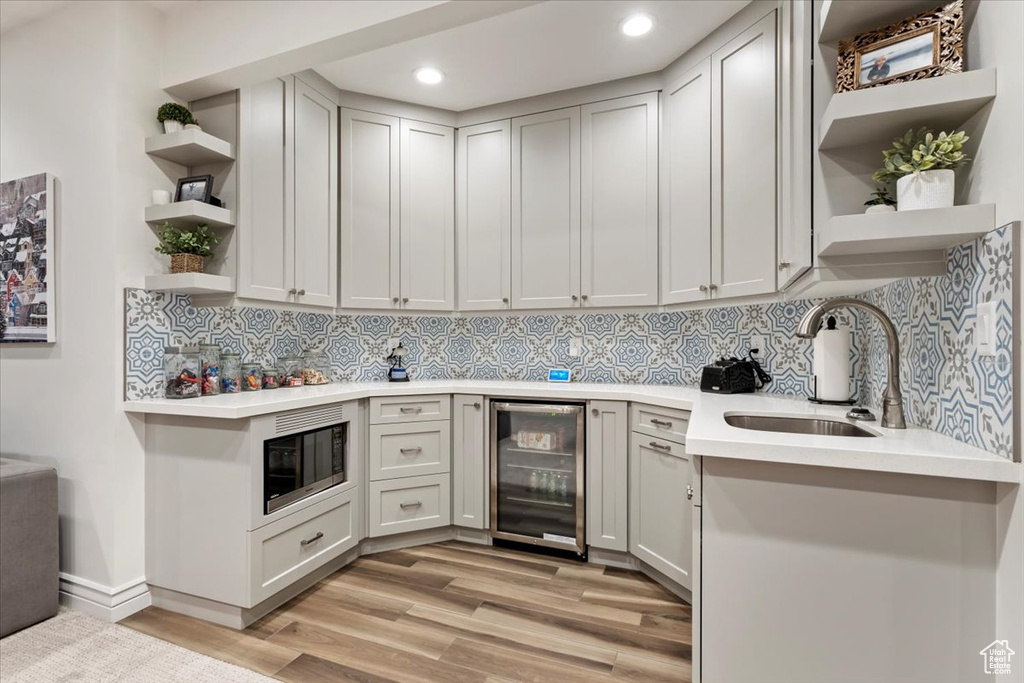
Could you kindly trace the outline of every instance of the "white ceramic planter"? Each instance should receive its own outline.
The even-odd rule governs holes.
[[[166,120],[163,123],[165,133],[173,133],[181,131],[183,127],[180,121]]]
[[[187,130],[192,129],[202,131],[201,127],[197,124],[188,124],[183,127]]]
[[[952,169],[926,171],[901,177],[897,182],[897,199],[899,211],[953,207],[954,203],[955,174]]]
[[[868,214],[879,213],[894,212],[896,209],[896,207],[890,205],[881,204],[875,205],[868,206],[864,213]]]

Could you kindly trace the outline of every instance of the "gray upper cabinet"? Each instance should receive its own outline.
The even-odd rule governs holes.
[[[335,307],[337,299],[338,200],[337,195],[337,106],[297,78],[287,76],[245,88],[240,91],[240,184],[243,190],[239,224],[239,296],[263,300]]]
[[[711,107],[710,60],[706,60],[667,86],[663,98],[663,120],[664,124],[662,166],[663,194],[661,232],[662,302],[667,304],[680,303],[707,299],[711,280]]]
[[[577,307],[580,299],[580,108],[574,107],[512,119],[512,307],[520,309]]]
[[[290,301],[294,282],[295,249],[293,195],[288,190],[294,177],[294,156],[288,152],[294,149],[294,129],[292,125],[294,106],[294,77],[283,77],[240,89],[239,175],[240,195],[237,235],[239,252],[237,293],[241,297],[281,302]]]
[[[509,119],[458,129],[456,171],[456,221],[458,264],[458,309],[463,310],[499,310],[509,308],[511,300],[511,215],[510,211],[511,189],[511,125]]]
[[[658,94],[650,93],[584,105],[581,109],[581,301],[583,307],[655,305],[658,301]]]
[[[776,291],[778,261],[776,252],[779,198],[778,150],[779,144],[778,109],[779,105],[776,45],[776,12],[773,11],[711,56],[712,143],[711,167],[712,279],[715,296],[728,297],[757,295]]]
[[[295,121],[294,189],[295,271],[296,302],[334,307],[338,298],[338,112],[337,105],[296,78],[294,111]]]
[[[400,157],[401,179],[400,242],[400,284],[402,309],[453,310],[455,305],[455,237],[454,196],[454,131],[450,127],[402,119],[401,124]]]
[[[396,117],[345,109],[340,111],[341,251],[341,306],[346,307],[391,309],[400,306],[399,291],[400,171],[399,154],[400,120]]]

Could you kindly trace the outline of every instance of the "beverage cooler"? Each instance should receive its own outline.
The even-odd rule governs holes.
[[[491,484],[490,530],[493,538],[576,552],[582,556],[586,552],[584,530],[584,406],[577,404],[546,404],[492,401],[490,418]]]

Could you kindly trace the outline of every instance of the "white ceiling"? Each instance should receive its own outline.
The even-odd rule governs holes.
[[[70,4],[70,0],[1,0],[0,5],[0,33],[5,32],[11,29],[28,23]]]
[[[749,0],[551,0],[519,10],[317,67],[318,72],[341,89],[458,111],[660,70],[748,4]],[[619,22],[632,13],[642,11],[654,16],[655,28],[645,36],[630,38],[619,32]],[[413,70],[424,65],[435,66],[447,74],[444,83],[434,86],[421,85],[413,78]]]

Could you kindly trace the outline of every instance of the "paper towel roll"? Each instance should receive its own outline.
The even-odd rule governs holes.
[[[827,327],[820,330],[814,340],[813,348],[814,358],[813,372],[816,380],[816,398],[828,401],[847,401],[850,397],[850,335],[848,329],[836,327],[834,317],[829,316]]]

